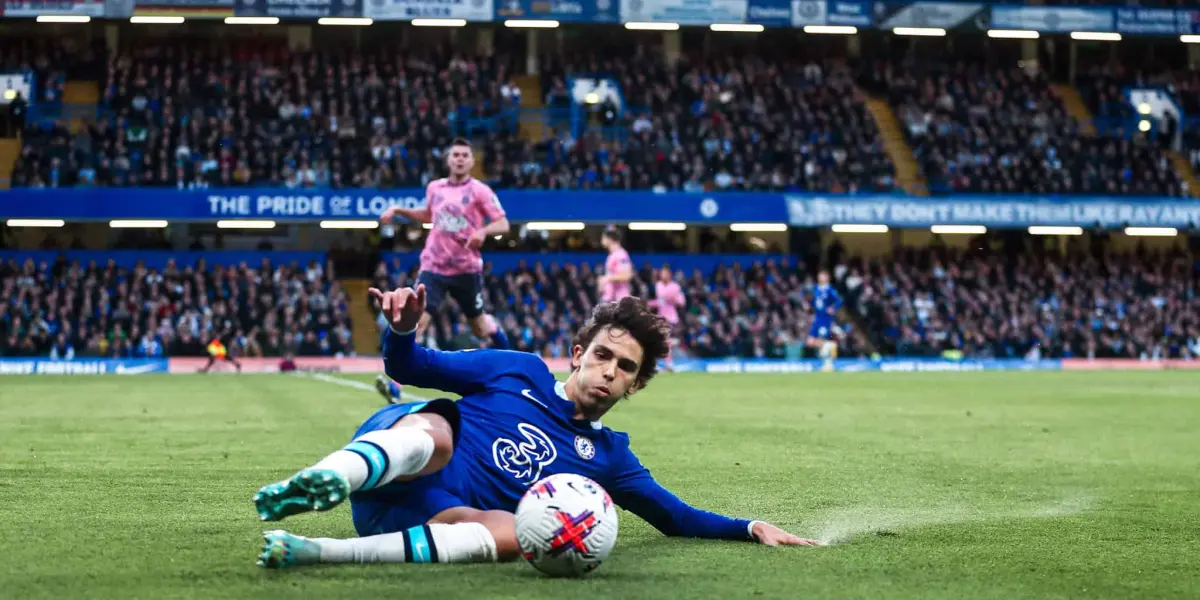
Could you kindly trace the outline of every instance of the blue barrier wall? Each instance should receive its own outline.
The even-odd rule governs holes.
[[[98,251],[72,250],[68,251],[0,251],[0,261],[16,260],[19,264],[30,258],[36,263],[52,263],[64,255],[71,261],[77,261],[84,266],[94,263],[103,268],[111,259],[118,267],[131,268],[141,263],[148,268],[162,269],[170,260],[174,260],[178,268],[196,265],[202,258],[208,267],[217,266],[235,266],[244,262],[256,268],[264,258],[269,259],[273,265],[289,265],[294,263],[303,268],[313,259],[320,263],[325,260],[325,253],[306,251],[150,251],[128,250]]]
[[[150,251],[123,250],[115,251],[0,251],[0,261],[14,260],[21,264],[28,259],[41,263],[51,264],[61,256],[86,266],[93,262],[102,267],[111,259],[118,267],[132,268],[140,262],[148,268],[161,269],[173,258],[179,268],[196,265],[199,260],[204,260],[207,266],[234,266],[244,263],[256,268],[265,258],[275,265],[296,265],[303,267],[313,260],[320,262],[325,261],[325,254],[320,252],[275,251]],[[720,265],[748,267],[756,262],[765,262],[769,260],[796,262],[796,258],[787,255],[747,254],[632,254],[631,259],[637,268],[649,265],[656,268],[668,263],[674,269],[689,272],[696,268],[706,273]],[[517,252],[484,252],[484,259],[496,271],[510,270],[520,265],[523,260],[530,267],[539,262],[547,267],[555,263],[602,265],[606,255],[598,253],[539,253]],[[397,260],[401,269],[406,270],[417,267],[419,260],[419,252],[384,253],[381,258],[392,268]]]

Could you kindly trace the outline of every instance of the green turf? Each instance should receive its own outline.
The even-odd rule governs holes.
[[[586,581],[542,580],[525,564],[450,566],[401,565],[327,566],[269,573],[253,566],[264,524],[258,522],[250,498],[260,485],[282,478],[338,447],[380,400],[375,394],[289,376],[0,378],[0,598],[323,598],[748,598],[1195,598],[1200,584],[1200,376],[1170,373],[697,375],[664,376],[605,420],[632,435],[634,449],[663,483],[697,506],[771,520],[802,535],[845,541],[822,549],[770,549],[745,543],[666,539],[628,513],[622,513],[621,536],[611,559]],[[287,519],[283,526],[303,535],[352,536],[348,509]]]

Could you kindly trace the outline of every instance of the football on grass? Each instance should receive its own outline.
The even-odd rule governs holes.
[[[517,536],[524,558],[537,569],[547,575],[558,577],[580,577],[596,569],[610,553],[616,541],[618,530],[618,517],[610,496],[599,484],[583,476],[572,474],[559,474],[544,478],[529,488],[518,505],[515,518]]]

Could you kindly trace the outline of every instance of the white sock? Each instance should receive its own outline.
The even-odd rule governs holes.
[[[311,468],[333,470],[344,476],[350,484],[351,492],[363,489],[371,489],[385,485],[400,476],[417,474],[429,463],[434,451],[435,441],[425,430],[413,426],[369,432],[355,439],[351,444],[321,460]]]
[[[402,532],[347,539],[316,538],[312,540],[320,545],[320,561],[326,563],[450,563],[497,562],[496,544],[492,535],[482,523],[433,524],[414,527]]]

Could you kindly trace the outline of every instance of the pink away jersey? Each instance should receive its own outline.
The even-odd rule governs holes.
[[[608,255],[605,265],[605,274],[611,276],[623,272],[629,272],[632,268],[630,258],[627,252],[623,248],[619,248]],[[631,291],[629,281],[624,282],[609,282],[604,285],[602,300],[606,302],[611,302],[619,300],[630,295]]]
[[[468,248],[467,243],[473,232],[506,216],[496,195],[489,186],[472,178],[458,184],[452,183],[446,177],[429,183],[426,190],[426,201],[431,213],[432,228],[420,256],[420,271],[446,276],[481,273],[483,266],[480,250]]]
[[[655,288],[658,311],[661,316],[672,325],[678,324],[679,320],[679,314],[678,310],[685,304],[685,299],[680,286],[677,282],[673,281],[666,283],[659,281],[655,283]]]

